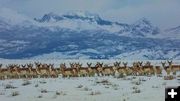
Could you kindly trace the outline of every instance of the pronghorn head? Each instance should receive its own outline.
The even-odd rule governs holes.
[[[27,68],[30,70],[32,70],[33,66],[33,64],[27,64]]]
[[[36,67],[38,68],[42,67],[42,64],[38,62],[35,62]]]
[[[117,62],[117,60],[114,64],[115,67],[119,67],[121,63],[122,62]]]
[[[133,67],[137,67],[138,65],[138,63],[137,62],[133,62]]]
[[[74,63],[69,63],[70,67],[73,68],[74,68],[75,63],[74,65]]]
[[[25,68],[26,67],[26,63],[25,65],[21,65],[22,68]]]
[[[97,62],[95,66],[96,67],[102,67],[101,63],[99,62]]]
[[[92,63],[87,63],[87,66],[90,67],[91,67]]]
[[[142,66],[143,62],[144,61],[139,62],[141,61],[138,61],[138,65],[141,66]]]
[[[82,66],[83,65],[79,63],[75,63],[75,68],[80,69]]]
[[[49,64],[49,67],[52,69],[54,69],[54,64]]]
[[[12,70],[18,71],[18,70],[20,67],[20,65],[15,64],[12,66]]]
[[[103,63],[98,64],[101,66],[99,67],[103,67]]]
[[[102,69],[103,63],[97,62],[96,66],[94,67],[97,67],[98,72],[102,72],[103,68]]]
[[[170,67],[172,64],[172,60],[169,61],[168,59],[167,61]]]
[[[161,60],[162,67],[164,68],[166,64],[166,61],[162,62]]]
[[[123,62],[124,67],[127,67],[128,62]]]
[[[40,64],[42,63],[36,62],[33,63],[37,66],[35,67],[40,67]]]
[[[152,65],[151,64],[151,62],[147,61],[145,65],[148,66]]]
[[[114,67],[118,67],[118,65],[116,61],[114,64],[113,62],[114,66]]]
[[[66,68],[66,64],[65,63],[61,63],[60,66],[60,68]]]

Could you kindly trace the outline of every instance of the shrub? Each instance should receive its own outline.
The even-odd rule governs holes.
[[[92,95],[100,95],[102,93],[98,91],[93,91],[89,94]]]
[[[82,88],[84,86],[82,85],[78,85],[77,88]]]
[[[135,93],[141,93],[141,90],[140,89],[136,89],[132,92]]]
[[[36,97],[38,98],[42,98],[44,96],[40,95],[38,96]]]
[[[84,91],[88,91],[93,90],[88,88],[89,87],[84,87]]]
[[[40,81],[38,81],[42,84],[48,83],[44,80]]]
[[[18,96],[19,94],[19,92],[17,91],[15,91],[11,93],[11,96]]]
[[[27,81],[23,82],[22,86],[30,85],[32,83],[30,81]]]
[[[35,87],[38,87],[40,85],[36,84]]]
[[[57,91],[56,90],[56,95],[61,95],[61,93]]]
[[[5,89],[13,89],[18,88],[13,86],[14,85],[8,84],[6,86],[5,84]]]
[[[41,92],[42,93],[46,93],[49,92],[45,89],[42,89]]]

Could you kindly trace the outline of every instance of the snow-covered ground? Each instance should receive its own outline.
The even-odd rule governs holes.
[[[111,76],[107,76],[103,77],[86,77],[64,78],[40,78],[25,80],[26,79],[8,80],[0,80],[0,99],[3,101],[165,101],[165,87],[172,86],[176,86],[180,85],[180,80],[177,78],[173,80],[164,80],[163,77],[158,77],[154,76],[150,77],[142,76],[138,76],[134,77],[130,76],[123,78],[115,78]],[[36,61],[44,63],[54,63],[57,68],[60,63],[66,63],[68,67],[70,62],[78,62],[82,63],[85,67],[87,62],[95,64],[97,61],[106,64],[112,65],[116,61],[128,62],[129,66],[131,66],[133,62],[138,60],[81,60],[47,60],[49,59],[43,60],[10,60],[0,59],[0,63],[3,63],[4,66],[8,64],[14,63],[19,64],[32,63]],[[155,65],[161,65],[160,63],[165,60],[151,60],[150,62]],[[6,89],[6,85],[10,85],[16,88],[11,89]],[[176,60],[172,62],[179,65],[180,61]],[[27,83],[27,80],[30,84],[23,87],[23,83]],[[12,96],[12,92],[16,92],[17,96]]]
[[[24,86],[22,84],[27,81],[22,79],[14,80],[6,80],[0,81],[0,97],[1,101],[164,101],[165,97],[165,87],[170,86],[176,86],[180,85],[180,81],[176,79],[172,80],[165,80],[164,81],[162,77],[154,77],[156,76],[148,77],[142,77],[144,76],[136,77],[116,78],[110,76],[106,77],[90,77],[68,78],[58,78],[52,79],[54,78],[44,79],[45,78],[28,80],[31,84]],[[10,89],[5,89],[6,85],[7,85],[9,84],[18,88]],[[19,95],[15,96],[11,96],[13,92],[18,92]],[[58,92],[57,94],[55,93]]]

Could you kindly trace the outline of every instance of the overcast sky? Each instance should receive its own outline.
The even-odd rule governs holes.
[[[94,13],[98,13],[101,17],[115,21],[119,21],[123,22],[132,23],[137,20],[143,17],[144,17],[152,21],[153,24],[159,26],[164,29],[171,27],[174,27],[180,25],[180,0],[0,0],[0,9],[3,8],[8,8],[16,11],[20,13],[33,18],[34,17],[39,17],[46,13],[52,12],[59,13],[63,13],[71,11],[88,11]]]

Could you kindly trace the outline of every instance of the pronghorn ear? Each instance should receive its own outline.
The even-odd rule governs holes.
[[[172,64],[172,60],[168,61]]]
[[[121,63],[121,61],[117,63],[120,65]]]
[[[114,66],[116,66],[116,63],[113,63]]]
[[[143,61],[141,61],[140,63],[142,66],[143,62]]]
[[[100,64],[103,65],[103,62]]]

